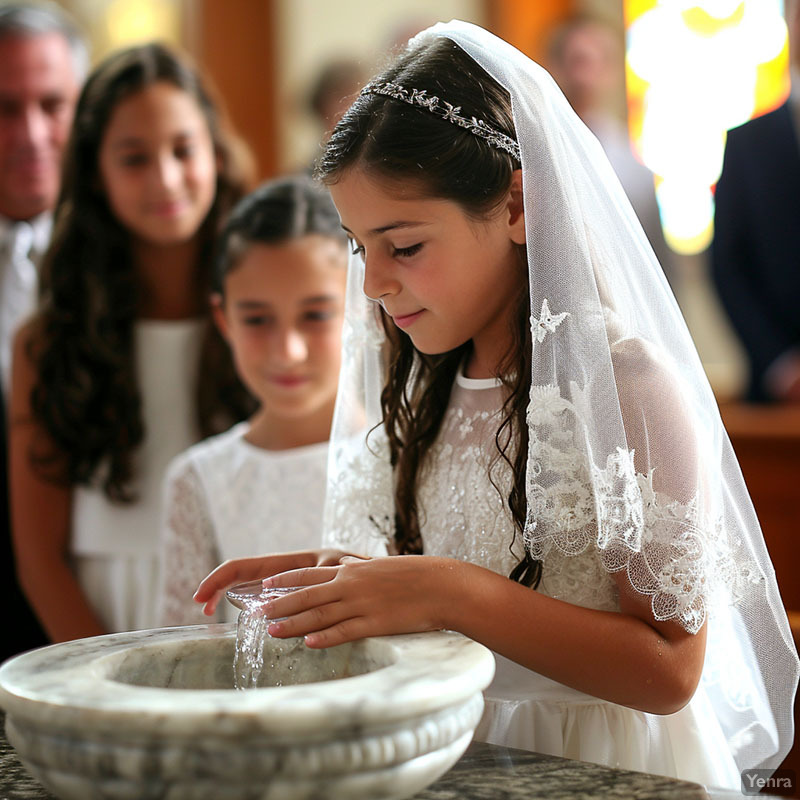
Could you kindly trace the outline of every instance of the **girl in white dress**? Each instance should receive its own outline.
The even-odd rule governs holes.
[[[244,182],[219,112],[192,66],[162,45],[150,44],[115,52],[94,69],[81,93],[65,158],[65,173],[50,247],[43,262],[41,306],[15,342],[10,420],[12,530],[21,585],[53,642],[154,625],[158,570],[158,525],[164,469],[172,458],[204,435],[215,434],[247,416],[253,401],[235,376],[228,351],[212,324],[208,306],[212,246],[224,216],[244,192]]]
[[[207,621],[191,597],[200,580],[220,561],[259,552],[277,552],[320,547],[328,445],[339,374],[347,260],[346,238],[329,195],[306,176],[296,176],[267,183],[239,203],[226,224],[220,241],[213,300],[216,322],[231,347],[239,376],[261,405],[250,420],[190,448],[171,463],[165,484],[165,519],[162,527],[163,577],[160,606],[160,625],[179,625]],[[217,619],[235,620],[238,611],[227,603],[217,611]]]
[[[226,584],[263,575],[267,586],[304,587],[267,605],[272,636],[304,636],[308,647],[326,647],[361,637],[445,628],[461,632],[494,650],[498,667],[476,737],[490,742],[738,789],[744,767],[776,768],[790,747],[798,661],[762,536],[712,395],[685,324],[647,240],[598,142],[578,119],[548,74],[511,46],[476,26],[454,21],[421,33],[390,68],[367,85],[331,135],[319,168],[354,244],[344,357],[334,429],[325,525],[328,550],[223,564],[199,586],[196,599],[212,610]]]

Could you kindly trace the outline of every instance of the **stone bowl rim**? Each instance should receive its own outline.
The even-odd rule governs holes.
[[[241,735],[243,728],[251,735],[306,736],[320,729],[320,703],[326,703],[326,730],[337,730],[337,717],[341,717],[341,728],[352,727],[354,712],[365,724],[392,727],[408,720],[459,704],[488,686],[494,674],[494,658],[490,650],[460,634],[444,631],[362,639],[363,645],[395,654],[394,662],[364,674],[322,682],[239,691],[232,689],[169,689],[121,683],[103,674],[103,659],[147,641],[189,641],[235,637],[235,623],[219,623],[107,635],[47,646],[12,657],[0,667],[0,704],[9,718],[54,730],[86,726],[116,734],[122,725],[127,734],[152,734],[154,715],[159,719],[157,737],[192,735]],[[62,655],[61,666],[47,664]]]

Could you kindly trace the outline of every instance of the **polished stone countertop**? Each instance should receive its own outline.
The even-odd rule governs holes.
[[[736,792],[708,789],[699,785],[648,774],[614,769],[593,764],[473,742],[464,755],[450,771],[432,785],[414,796],[414,800],[550,800],[597,800],[626,797],[631,800],[727,800],[743,796]],[[5,716],[0,710],[0,800],[54,800],[53,796],[30,777],[5,737]],[[768,796],[761,794],[762,800]]]

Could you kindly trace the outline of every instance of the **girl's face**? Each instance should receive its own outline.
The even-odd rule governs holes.
[[[245,384],[272,416],[285,419],[298,419],[332,407],[336,395],[341,357],[341,341],[346,279],[346,251],[340,242],[325,236],[310,235],[275,245],[253,244],[225,279],[225,300],[214,308],[216,321],[232,349],[237,372]]]
[[[120,102],[113,111],[101,142],[99,161],[101,180],[112,212],[134,237],[151,244],[168,246],[185,242],[195,235],[210,209],[215,196],[217,171],[214,148],[209,128],[201,108],[190,94],[167,82],[156,82]]]
[[[474,349],[467,371],[472,378],[493,374],[511,345],[511,321],[522,278],[516,245],[524,242],[524,224],[517,172],[506,202],[487,220],[474,220],[456,202],[420,197],[419,193],[370,176],[359,167],[350,168],[330,190],[345,227],[365,259],[364,293],[379,302],[401,330],[408,334],[419,351],[429,354],[444,353],[472,339]]]

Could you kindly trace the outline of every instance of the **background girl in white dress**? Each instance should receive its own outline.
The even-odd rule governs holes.
[[[304,636],[308,647],[326,647],[360,637],[444,628],[459,631],[496,651],[497,671],[476,736],[491,742],[738,789],[741,768],[778,766],[790,746],[798,661],[760,530],[697,354],[659,265],[597,140],[576,116],[548,74],[512,47],[476,26],[454,22],[421,33],[391,67],[368,84],[330,137],[320,168],[359,256],[351,264],[344,359],[333,436],[326,515],[326,551],[224,563],[201,584],[195,598],[212,610],[227,583],[270,574],[264,585],[305,587],[267,605],[272,636]]]
[[[158,523],[164,471],[171,458],[205,435],[221,431],[246,416],[253,402],[234,374],[227,348],[212,327],[208,307],[211,251],[223,217],[243,193],[243,176],[232,155],[231,140],[218,110],[193,67],[162,45],[150,44],[115,52],[94,69],[81,93],[64,162],[66,169],[50,247],[44,259],[40,309],[15,340],[10,427],[12,525],[20,582],[52,641],[156,625],[155,604],[158,582]]]
[[[207,621],[191,597],[201,579],[221,561],[258,552],[275,552],[320,547],[328,445],[339,374],[347,260],[346,238],[329,194],[308,177],[296,176],[269,182],[241,201],[231,214],[221,238],[215,278],[214,313],[219,327],[232,349],[238,374],[261,405],[252,417],[225,433],[198,443],[176,458],[169,468],[165,486],[165,516],[162,532],[162,576],[160,625],[179,625]],[[237,609],[227,603],[217,611],[218,619],[236,620]]]

